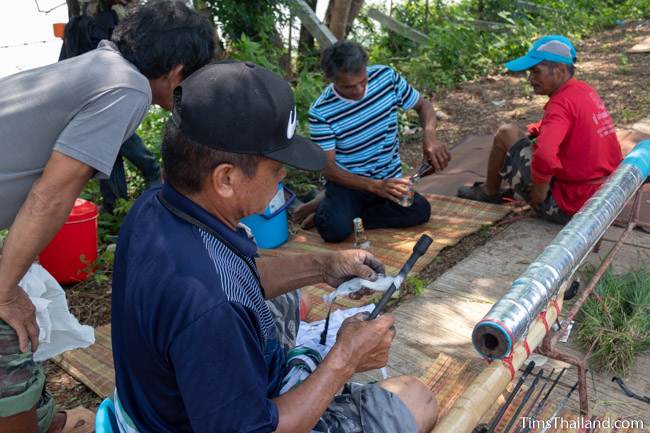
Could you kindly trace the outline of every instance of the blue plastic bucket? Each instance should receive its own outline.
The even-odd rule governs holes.
[[[259,248],[269,249],[276,248],[287,241],[289,235],[287,215],[287,208],[292,204],[296,197],[295,193],[289,189],[286,189],[289,194],[289,198],[285,199],[284,188],[281,181],[278,185],[278,191],[262,214],[254,214],[242,219],[241,222],[251,229]]]

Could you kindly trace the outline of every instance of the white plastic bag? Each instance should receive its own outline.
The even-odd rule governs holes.
[[[363,288],[367,288],[372,290],[385,292],[394,281],[396,277],[383,275],[379,274],[377,280],[373,281],[362,279],[357,277],[347,281],[338,286],[338,288],[334,291],[322,297],[327,304],[333,303],[336,298],[340,296],[345,296],[357,292]]]
[[[94,329],[86,325],[81,325],[75,317],[70,314],[65,294],[62,288],[54,278],[41,266],[34,263],[27,272],[19,284],[29,296],[36,309],[36,318],[39,329],[39,345],[37,350],[34,354],[34,360],[39,362],[49,359],[66,351],[89,346],[95,342]]]

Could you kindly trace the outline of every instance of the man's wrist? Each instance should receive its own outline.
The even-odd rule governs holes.
[[[354,354],[349,350],[337,342],[330,351],[323,362],[323,366],[325,366],[333,371],[338,375],[344,376],[347,378],[351,377],[355,372],[357,363]]]
[[[331,258],[334,253],[330,252],[325,252],[323,253],[318,253],[313,255],[313,259],[317,266],[320,277],[320,282],[323,283],[326,281],[326,277],[328,272],[328,264]]]
[[[377,195],[378,188],[381,181],[376,179],[369,178],[368,180],[367,191],[373,194]]]
[[[0,288],[0,307],[9,305],[15,302],[18,297],[18,293],[16,289],[4,289]]]

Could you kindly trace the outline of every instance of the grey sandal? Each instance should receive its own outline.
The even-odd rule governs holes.
[[[503,202],[501,194],[492,195],[488,195],[485,191],[482,186],[484,182],[476,182],[471,186],[463,186],[458,189],[457,196],[461,198],[477,201],[496,204],[502,204]]]

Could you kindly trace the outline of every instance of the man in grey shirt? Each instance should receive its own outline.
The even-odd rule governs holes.
[[[33,362],[32,353],[38,346],[38,332],[33,305],[18,283],[37,255],[64,224],[76,199],[89,179],[94,176],[109,176],[122,142],[134,133],[152,102],[170,110],[173,90],[184,78],[210,61],[214,52],[214,30],[209,21],[181,1],[157,0],[133,10],[117,27],[110,42],[104,40],[96,50],[61,62],[0,79],[0,178],[0,228],[10,228],[0,259],[0,410],[0,431],[23,432],[60,432],[66,423],[65,414],[55,414],[51,398],[43,390],[44,377],[40,367]]]

